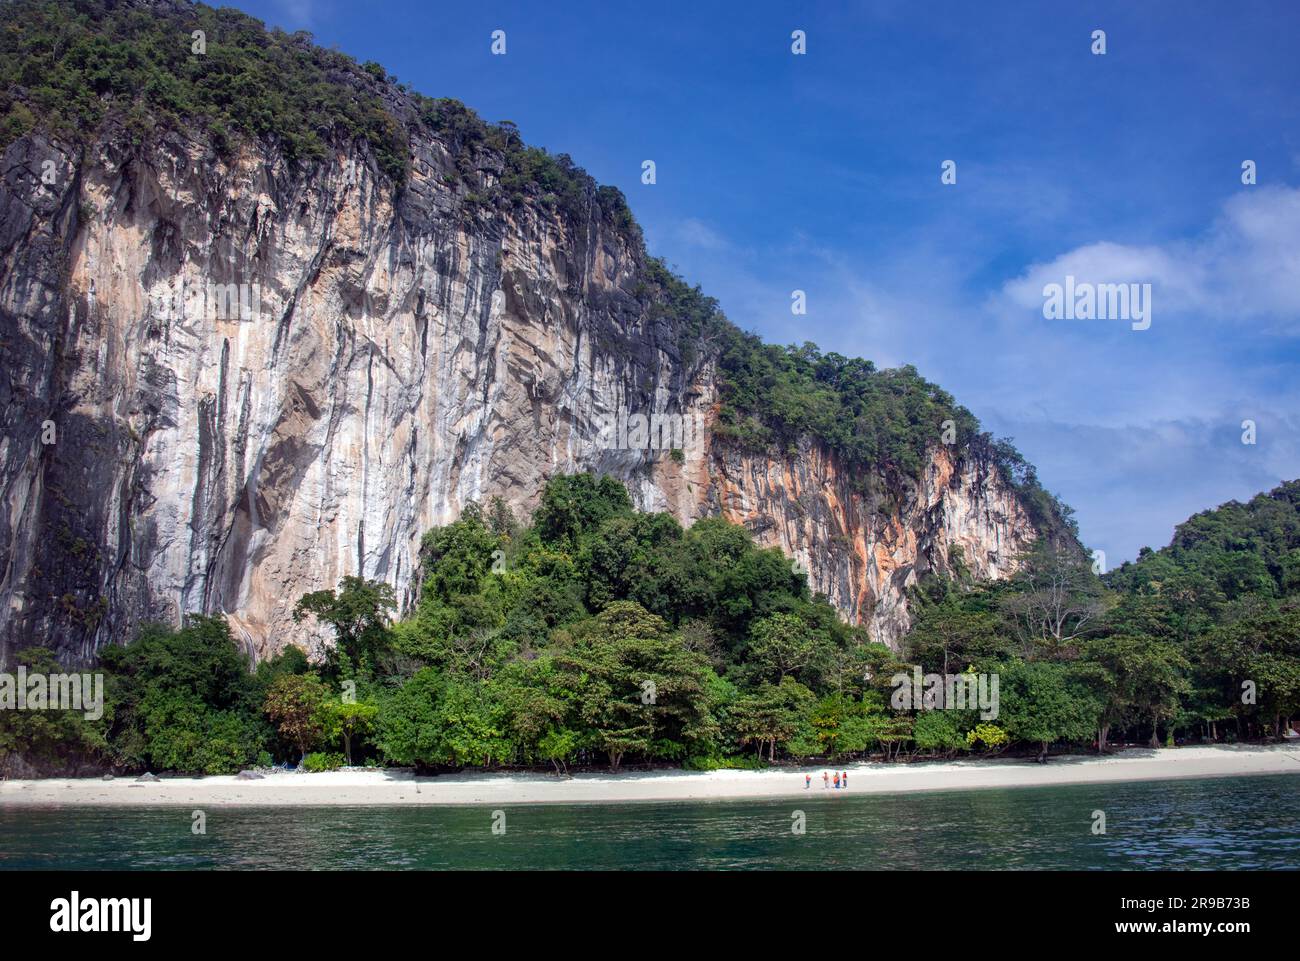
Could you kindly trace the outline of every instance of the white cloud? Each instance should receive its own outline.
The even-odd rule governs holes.
[[[1181,314],[1180,322],[1198,319],[1225,325],[1263,322],[1274,332],[1300,332],[1300,190],[1288,188],[1244,187],[1223,206],[1220,217],[1197,239],[1138,247],[1105,240],[1075,248],[1050,261],[1031,265],[1021,276],[1005,284],[993,308],[1042,310],[1044,287],[1073,276],[1077,283],[1151,283],[1156,324],[1162,315]]]

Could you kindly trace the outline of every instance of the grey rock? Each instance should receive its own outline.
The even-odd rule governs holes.
[[[623,479],[640,509],[671,512],[684,523],[719,514],[750,527],[761,544],[778,546],[807,566],[812,588],[890,645],[909,627],[906,591],[927,570],[946,571],[956,545],[974,575],[1002,577],[1035,534],[1025,510],[991,464],[937,447],[921,481],[869,495],[829,451],[808,442],[795,455],[755,455],[734,449],[708,432],[717,401],[712,355],[641,301],[648,267],[639,243],[593,193],[583,217],[531,203],[474,209],[464,201],[502,169],[495,153],[470,164],[481,184],[465,183],[446,144],[424,133],[413,137],[412,180],[397,194],[360,146],[298,171],[267,144],[224,161],[199,134],[169,133],[146,154],[110,140],[79,150],[29,134],[8,145],[0,171],[0,490],[0,664],[34,639],[56,648],[64,663],[88,663],[105,644],[129,642],[145,621],[178,624],[185,613],[225,614],[237,639],[255,656],[330,639],[328,628],[291,618],[296,598],[353,574],[390,582],[406,610],[417,599],[420,538],[430,527],[451,522],[468,503],[499,495],[520,514],[531,511],[548,476],[591,469]],[[609,449],[601,425],[620,411],[673,413],[705,428],[680,464],[662,451]],[[246,283],[249,319],[221,319],[219,287]],[[45,158],[69,175],[40,191],[38,174]],[[47,422],[58,431],[55,444],[41,443]]]

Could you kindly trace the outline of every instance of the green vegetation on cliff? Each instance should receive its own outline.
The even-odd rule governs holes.
[[[1036,530],[1054,541],[1075,545],[1078,535],[1071,509],[1040,485],[1035,471],[1009,440],[997,440],[981,429],[978,419],[947,392],[924,379],[913,366],[880,370],[871,361],[823,352],[813,343],[784,347],[764,343],[757,335],[743,332],[726,320],[715,300],[675,276],[662,262],[650,259],[650,272],[660,292],[658,303],[678,321],[685,343],[708,343],[715,359],[721,406],[714,432],[748,451],[796,453],[801,438],[811,438],[838,454],[862,491],[881,480],[886,486],[900,478],[920,478],[936,448],[946,443],[955,454],[978,457],[988,463],[1017,491]]]
[[[1164,598],[1189,616],[1194,612],[1206,621],[1221,620],[1232,607],[1252,597],[1278,601],[1300,594],[1300,481],[1291,481],[1244,504],[1235,501],[1195,515],[1177,527],[1171,545],[1156,551],[1144,548],[1135,562],[1127,563],[1108,574],[1105,581],[1116,590],[1148,598]]]
[[[1300,481],[1292,481],[1245,504],[1233,502],[1195,516],[1179,526],[1169,548],[1142,551],[1139,558],[1097,579],[1079,558],[1052,558],[1043,551],[1010,582],[962,587],[938,580],[926,583],[918,593],[915,623],[903,653],[929,670],[1005,670],[1010,658],[1031,665],[1077,691],[1073,699],[1096,699],[1093,722],[1099,736],[1165,743],[1171,738],[1243,738],[1281,735],[1300,711]]]
[[[121,125],[137,146],[161,132],[197,122],[205,126],[218,150],[229,150],[236,135],[279,146],[291,163],[310,164],[325,159],[329,149],[358,141],[367,144],[383,173],[399,187],[408,179],[410,132],[424,127],[447,143],[466,182],[478,182],[476,160],[484,150],[501,156],[504,171],[491,193],[520,204],[530,197],[547,206],[560,206],[576,218],[594,197],[618,227],[633,228],[631,214],[619,190],[600,187],[567,157],[524,145],[512,123],[490,124],[456,100],[427,98],[401,85],[379,65],[317,46],[306,31],[287,34],[237,10],[168,0],[151,4],[118,0],[3,0],[7,23],[0,33],[0,149],[34,129],[78,143],[108,125]],[[474,193],[471,205],[487,203],[488,196]]]
[[[406,176],[407,137],[398,120],[385,109],[378,82],[350,57],[312,45],[310,35],[268,31],[262,22],[233,9],[179,3],[154,6],[108,0],[8,0],[3,5],[5,23],[0,38],[0,148],[35,127],[75,141],[107,122],[122,124],[136,143],[145,143],[158,128],[175,128],[195,118],[205,123],[220,148],[232,133],[279,142],[290,160],[311,161],[324,158],[329,144],[359,137],[369,143],[383,171],[398,182]]]

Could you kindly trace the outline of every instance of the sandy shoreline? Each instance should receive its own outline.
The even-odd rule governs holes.
[[[799,796],[811,793],[844,794],[821,786],[822,767],[792,768],[763,771],[584,773],[565,779],[538,773],[465,773],[421,778],[400,770],[358,770],[317,774],[273,773],[261,780],[241,781],[233,777],[165,778],[156,783],[138,783],[134,778],[17,780],[0,783],[0,808],[21,807],[200,805],[251,806],[448,805],[713,800]],[[849,766],[849,794],[868,794],[1101,783],[1165,779],[1300,773],[1300,743],[1265,746],[1210,746],[1155,750],[1131,748],[1114,757],[1061,757],[1042,765],[1020,759],[908,764],[863,763]],[[804,787],[804,773],[814,776],[811,790]]]

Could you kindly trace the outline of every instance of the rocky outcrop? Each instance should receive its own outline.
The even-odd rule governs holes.
[[[805,563],[813,586],[882,641],[893,642],[907,626],[905,589],[922,571],[949,569],[957,546],[972,572],[1000,577],[1035,533],[1015,494],[981,458],[938,447],[920,482],[850,479],[831,453],[810,444],[791,458],[744,453],[710,436],[717,401],[708,344],[684,344],[681,330],[645,301],[645,256],[635,236],[593,194],[583,217],[534,203],[484,209],[470,193],[501,175],[499,157],[477,157],[477,185],[459,179],[449,146],[432,136],[413,139],[410,183],[396,192],[362,148],[346,148],[308,170],[294,170],[264,144],[224,161],[200,135],[167,134],[144,152],[109,136],[84,149],[27,136],[8,147],[0,192],[0,417],[0,659],[32,642],[52,646],[69,662],[86,661],[105,643],[128,640],[145,621],[177,622],[185,612],[223,612],[247,647],[258,654],[312,638],[289,617],[296,598],[352,573],[387,580],[411,600],[421,534],[456,517],[466,503],[499,495],[521,512],[530,510],[547,476],[589,468],[623,478],[641,508],[670,510],[684,522],[719,512]],[[610,423],[651,412],[685,419],[687,438],[653,449]]]
[[[906,603],[907,590],[927,571],[951,574],[963,568],[980,577],[998,578],[1014,571],[1016,560],[1036,536],[1024,508],[987,462],[955,456],[948,448],[936,448],[920,482],[895,478],[862,494],[828,451],[805,442],[798,457],[776,460],[714,450],[710,464],[716,474],[698,513],[717,512],[752,529],[763,543],[780,547],[805,567],[812,591],[824,594],[851,620],[869,625],[873,639],[893,645],[910,627]]]

